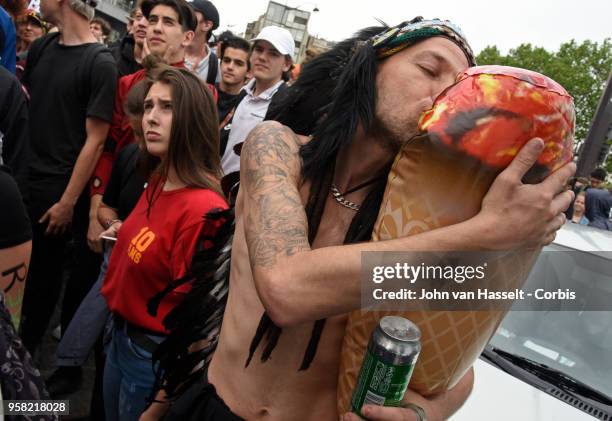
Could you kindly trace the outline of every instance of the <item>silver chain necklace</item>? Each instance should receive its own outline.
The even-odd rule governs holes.
[[[330,186],[330,191],[335,200],[341,205],[352,210],[357,211],[360,209],[360,205],[350,201],[344,198],[344,197],[335,184],[332,183]]]

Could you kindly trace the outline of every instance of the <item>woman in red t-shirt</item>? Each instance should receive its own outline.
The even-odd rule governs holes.
[[[153,80],[148,82],[142,123],[147,153],[160,161],[154,176],[132,212],[122,225],[110,261],[102,292],[114,317],[113,336],[109,347],[104,376],[104,396],[106,416],[109,420],[137,420],[152,390],[155,378],[151,358],[152,353],[167,333],[162,322],[167,313],[182,300],[190,285],[179,287],[164,298],[155,317],[147,313],[147,302],[171,283],[185,275],[202,231],[209,233],[216,228],[215,223],[205,220],[204,215],[213,210],[228,208],[220,187],[221,170],[219,152],[218,121],[215,102],[207,88],[198,78],[187,70],[162,66]]]

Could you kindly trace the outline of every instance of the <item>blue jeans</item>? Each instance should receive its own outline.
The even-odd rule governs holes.
[[[108,348],[104,374],[104,404],[107,421],[125,421],[138,420],[146,405],[146,399],[150,397],[153,388],[155,377],[151,358],[152,354],[135,344],[126,334],[124,329],[119,329],[115,326],[112,331],[112,339]],[[155,342],[159,342],[160,338],[152,338]]]
[[[98,279],[84,299],[72,319],[65,332],[62,332],[62,337],[57,349],[57,366],[82,366],[87,359],[97,340],[104,328],[110,314],[105,298],[100,293],[101,288],[108,268],[108,264],[112,250],[112,246],[106,245]]]

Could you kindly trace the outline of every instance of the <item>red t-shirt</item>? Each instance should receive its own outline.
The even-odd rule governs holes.
[[[112,253],[106,277],[101,292],[106,299],[110,310],[118,314],[134,325],[156,332],[167,333],[163,326],[162,322],[167,313],[179,303],[192,286],[187,283],[163,298],[156,317],[150,316],[147,311],[147,302],[166,287],[168,283],[181,277],[186,273],[197,244],[197,240],[202,229],[214,233],[218,227],[218,222],[204,221],[203,216],[210,211],[216,209],[227,209],[227,203],[220,195],[208,189],[194,188],[183,188],[171,191],[162,191],[153,203],[147,217],[148,202],[147,195],[150,191],[149,186],[141,196],[136,206],[122,226]]]

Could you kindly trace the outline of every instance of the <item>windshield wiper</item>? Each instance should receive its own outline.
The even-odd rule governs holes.
[[[527,358],[510,353],[498,348],[492,347],[487,349],[497,356],[528,372],[533,374],[539,378],[564,391],[576,394],[582,397],[593,400],[605,405],[612,406],[612,398],[607,396],[587,385],[558,370],[541,363],[536,362]],[[492,356],[490,352],[484,351],[483,356],[495,364],[499,365]]]

